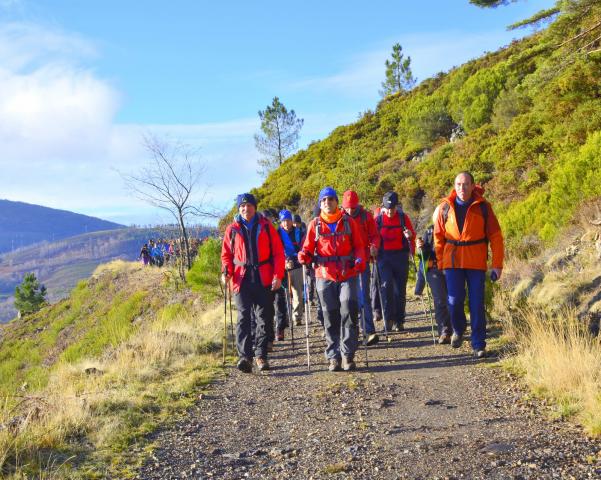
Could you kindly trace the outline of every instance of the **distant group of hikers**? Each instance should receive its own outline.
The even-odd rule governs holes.
[[[149,241],[143,245],[140,251],[138,259],[146,266],[152,266],[161,267],[171,265],[180,256],[182,249],[182,239],[161,239],[155,240],[150,238]],[[196,238],[189,238],[191,257],[195,256],[202,241]]]
[[[475,183],[473,174],[463,171],[456,176],[453,191],[435,208],[431,224],[419,239],[408,215],[402,210],[397,192],[390,191],[384,195],[380,206],[371,212],[361,205],[357,193],[351,189],[343,193],[341,209],[337,192],[330,186],[320,191],[312,221],[306,226],[298,216],[285,209],[278,212],[279,227],[273,211],[258,212],[256,197],[246,192],[237,197],[238,214],[225,231],[221,252],[223,280],[232,291],[238,313],[236,335],[239,370],[252,373],[253,357],[259,371],[269,370],[268,353],[273,349],[273,341],[283,341],[289,318],[300,326],[310,301],[316,301],[318,319],[323,327],[326,341],[325,353],[330,371],[356,370],[355,355],[359,345],[359,317],[366,347],[379,342],[376,323],[383,320],[383,332],[404,331],[407,281],[411,265],[417,272],[416,294],[421,295],[425,286],[433,299],[439,344],[450,344],[454,349],[461,346],[467,322],[464,307],[467,287],[471,332],[471,345],[477,359],[486,357],[485,279],[488,268],[489,245],[492,257],[490,278],[494,281],[500,278],[503,265],[504,249],[502,232],[490,204],[483,197],[483,189]],[[308,317],[304,318],[308,340]],[[415,261],[416,252],[419,258],[419,267]]]

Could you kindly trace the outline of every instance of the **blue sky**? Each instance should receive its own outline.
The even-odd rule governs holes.
[[[376,106],[385,63],[393,44],[399,41],[412,60],[414,74],[421,80],[497,48],[530,31],[506,32],[505,26],[554,4],[553,0],[522,1],[493,10],[483,10],[470,5],[467,0],[397,1],[213,2],[204,1],[0,0],[0,141],[4,145],[0,163],[3,174],[1,197],[71,210],[129,224],[146,224],[166,220],[165,216],[128,194],[117,171],[136,172],[148,161],[140,140],[145,132],[180,140],[199,147],[213,204],[229,208],[235,195],[260,184],[252,135],[260,128],[257,113],[276,95],[306,121],[301,134],[301,146],[324,137],[336,126],[354,121],[359,113]]]

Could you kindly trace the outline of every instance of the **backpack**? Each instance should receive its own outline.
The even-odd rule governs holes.
[[[378,234],[382,228],[390,229],[394,229],[399,228],[403,231],[405,230],[405,215],[402,209],[397,207],[396,211],[399,215],[400,221],[400,225],[393,225],[387,226],[383,225],[383,215],[381,211],[375,219],[378,229]],[[402,236],[403,246],[410,250],[410,246],[408,241],[404,235]],[[383,241],[382,243],[379,249],[383,249]]]
[[[315,218],[315,242],[317,242],[320,237],[334,237],[346,235],[351,235],[351,229],[348,215],[342,215],[342,219],[344,227],[343,231],[338,231],[323,233],[320,216]],[[314,260],[316,263],[337,262],[353,261],[353,255],[339,256],[323,256],[315,255]]]

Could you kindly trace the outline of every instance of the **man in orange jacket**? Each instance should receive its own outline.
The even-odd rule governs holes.
[[[284,276],[285,260],[283,245],[278,234],[269,220],[256,212],[257,202],[252,194],[245,193],[238,196],[237,201],[239,212],[233,223],[226,228],[223,241],[221,256],[224,281],[233,291],[238,314],[237,329],[238,369],[249,374],[252,370],[251,358],[255,357],[259,371],[270,369],[267,359],[268,327],[273,323],[274,313],[274,292],[280,288]],[[251,313],[254,309],[256,317],[255,343],[254,356],[251,326]]]
[[[366,265],[365,269],[361,274],[361,288],[359,288],[359,294],[360,310],[365,316],[365,331],[364,333],[367,337],[367,345],[373,345],[378,343],[379,339],[375,329],[372,310],[370,292],[370,259],[376,258],[380,242],[380,238],[373,215],[364,208],[359,202],[358,194],[354,190],[349,190],[343,193],[342,206],[348,216],[352,217],[359,228],[365,248],[365,253]]]
[[[475,184],[473,176],[470,172],[461,172],[455,177],[454,190],[438,207],[438,213],[434,226],[434,243],[438,266],[445,272],[448,295],[448,303],[453,331],[451,346],[458,349],[462,342],[467,323],[464,308],[466,283],[468,288],[472,347],[476,356],[483,359],[486,355],[486,325],[484,297],[489,243],[492,254],[492,265],[491,280],[497,280],[502,274],[504,251],[503,237],[499,224],[490,204],[483,197],[483,188]]]
[[[365,249],[359,229],[354,220],[339,209],[337,195],[333,187],[325,187],[319,194],[320,215],[310,222],[303,246],[298,255],[299,262],[304,265],[315,264],[316,288],[323,311],[326,340],[326,356],[329,361],[329,371],[338,371],[342,368],[346,371],[356,370],[354,355],[358,345],[358,283],[357,276],[366,268]]]

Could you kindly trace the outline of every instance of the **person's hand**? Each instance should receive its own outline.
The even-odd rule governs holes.
[[[300,251],[297,256],[300,263],[304,265],[308,265],[310,264],[312,260],[312,256],[308,253],[304,251]]]
[[[416,240],[416,247],[418,250],[422,250],[424,243],[423,239],[418,237]]]
[[[502,273],[502,269],[498,268],[493,268],[491,274],[491,279],[493,282],[499,280],[501,277]]]
[[[231,280],[231,275],[230,277],[227,273],[223,273],[221,277],[221,279],[224,285],[227,286]]]
[[[361,273],[365,270],[366,267],[365,264],[361,258],[357,258],[354,262],[354,266],[355,270]]]
[[[285,265],[287,270],[292,270],[294,267],[294,263],[292,259],[288,259],[287,261],[286,259],[286,263]]]
[[[272,286],[271,290],[274,291],[278,290],[281,287],[282,281],[283,280],[276,277],[274,277],[272,281]]]
[[[404,234],[407,239],[410,240],[412,237],[412,233],[409,229],[405,228],[404,230]]]
[[[378,250],[374,245],[371,245],[370,248],[370,254],[371,258],[377,258]]]

